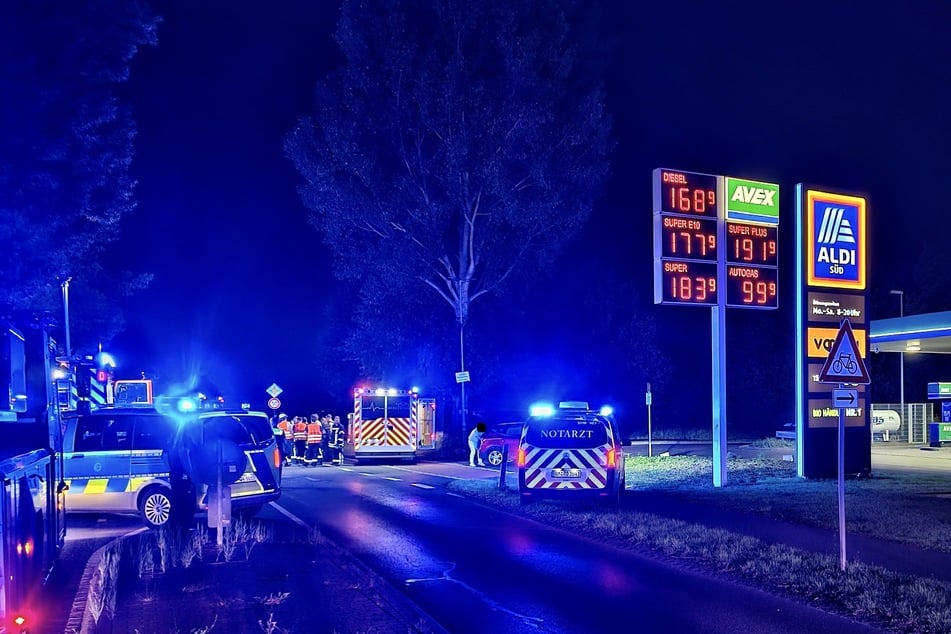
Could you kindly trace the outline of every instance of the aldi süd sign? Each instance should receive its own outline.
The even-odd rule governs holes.
[[[866,290],[867,231],[866,226],[866,199],[859,197],[811,190],[807,190],[805,199],[806,243],[806,261],[807,267],[806,284],[810,286],[860,290]]]

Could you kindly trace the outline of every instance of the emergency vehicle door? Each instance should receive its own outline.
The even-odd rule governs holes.
[[[417,405],[418,421],[418,447],[422,449],[435,449],[435,416],[436,400],[433,398],[420,398]]]
[[[410,437],[409,429],[411,417],[412,399],[408,396],[387,396],[384,426],[384,445],[391,447],[396,446],[412,446],[415,439]]]
[[[75,511],[104,511],[126,509],[130,507],[130,494],[127,490],[132,449],[132,421],[130,417],[80,416],[75,427],[72,450],[64,455],[65,475],[70,484],[67,495],[69,509]]]

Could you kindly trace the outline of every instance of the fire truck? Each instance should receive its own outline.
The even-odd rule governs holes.
[[[62,434],[54,375],[55,364],[55,343],[41,326],[19,330],[9,323],[0,322],[0,403],[0,546],[0,633],[36,631],[42,629],[43,615],[40,590],[59,557],[65,542],[65,483],[63,477]]]
[[[413,463],[421,453],[435,449],[436,445],[435,416],[435,399],[420,397],[417,389],[403,390],[392,388],[358,388],[354,390],[354,410],[348,416],[348,422],[343,451],[345,457],[355,461],[371,459],[400,459]]]

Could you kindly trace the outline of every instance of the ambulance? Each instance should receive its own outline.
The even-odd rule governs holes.
[[[530,416],[524,425],[517,449],[516,462],[520,502],[526,504],[541,497],[586,498],[600,499],[614,506],[618,505],[626,484],[624,455],[618,427],[610,408],[590,409],[585,401],[565,401],[557,407],[544,404],[533,406]]]
[[[417,389],[375,388],[354,388],[354,411],[348,415],[347,431],[343,451],[345,457],[355,462],[370,459],[397,459],[409,462],[415,462],[420,453],[435,449],[436,443],[435,418],[435,399],[421,398]]]

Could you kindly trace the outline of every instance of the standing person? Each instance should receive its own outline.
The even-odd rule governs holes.
[[[293,428],[285,413],[280,413],[279,418],[278,427],[283,431],[283,438],[281,443],[282,455],[284,465],[290,465],[293,452]]]
[[[486,426],[483,422],[479,422],[476,426],[470,433],[468,437],[468,443],[470,451],[469,458],[469,462],[470,466],[476,466],[476,462],[478,459],[478,466],[486,466],[479,455],[479,448],[483,437],[486,430]]]
[[[306,448],[307,434],[307,424],[302,416],[295,416],[294,421],[294,432],[293,430],[295,462],[300,465],[304,464]]]
[[[343,464],[343,455],[342,451],[344,443],[344,431],[339,416],[334,416],[331,424],[333,436],[331,442],[332,461],[334,464],[341,465]]]
[[[319,420],[322,427],[322,440],[321,444],[322,460],[322,465],[329,465],[331,460],[330,455],[330,443],[332,438],[331,419],[330,415],[325,415]]]
[[[310,415],[310,421],[307,426],[306,453],[304,461],[307,466],[316,466],[319,461],[319,457],[322,440],[322,430],[317,413]]]

